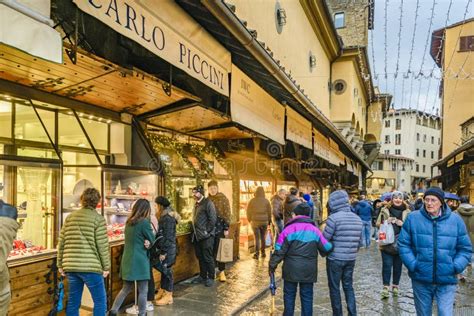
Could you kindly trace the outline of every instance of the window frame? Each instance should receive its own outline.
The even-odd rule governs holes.
[[[335,12],[333,16],[334,22],[334,27],[337,29],[345,28],[346,27],[345,18],[345,12],[343,11],[338,11],[340,12]],[[337,19],[338,16],[342,16],[342,26],[338,26],[337,21],[336,23]]]

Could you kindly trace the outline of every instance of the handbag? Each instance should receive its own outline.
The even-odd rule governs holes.
[[[379,232],[379,244],[380,246],[384,246],[392,244],[395,242],[395,237],[394,230],[392,224],[391,224],[386,221],[384,221],[380,227]]]
[[[270,228],[269,230],[268,228],[265,240],[265,245],[268,247],[272,245],[272,236]]]

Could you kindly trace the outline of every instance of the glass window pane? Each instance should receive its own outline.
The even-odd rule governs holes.
[[[0,100],[0,137],[11,138],[12,110],[12,106],[11,102],[4,100]]]
[[[100,166],[100,162],[99,162],[94,154],[90,153],[77,152],[67,151],[63,151],[62,153],[62,157],[64,165],[69,165],[92,166]],[[104,156],[100,156],[101,160],[103,161],[105,160]]]
[[[16,140],[32,141],[37,142],[48,143],[50,149],[52,146],[45,131],[42,126],[34,110],[31,106],[17,104],[15,105],[16,111],[15,116],[15,126],[14,135]]]
[[[335,28],[341,28],[345,26],[344,17],[344,13],[336,13],[334,16],[334,20]]]
[[[81,121],[88,135],[92,142],[92,143],[96,150],[104,151],[108,151],[108,124],[100,118],[90,117],[92,118],[86,118],[82,117]]]
[[[65,146],[81,148],[86,148],[91,149],[90,145],[74,115],[70,115],[59,113],[58,121],[59,120],[58,126],[59,136],[59,146]]]
[[[9,259],[14,259],[46,252],[54,247],[54,234],[56,225],[55,222],[57,211],[60,204],[59,193],[59,168],[27,166],[9,162],[4,162],[0,169],[0,198],[11,204],[15,205],[18,209],[18,221],[21,225],[18,231],[13,250],[9,253]]]
[[[55,136],[55,112],[39,109],[37,109],[39,115],[42,121],[45,126],[47,131],[53,142],[54,142]]]
[[[30,157],[39,158],[58,159],[56,152],[52,149],[45,148],[43,149],[28,147],[24,146],[26,147],[18,147],[17,150],[17,155],[19,156]]]

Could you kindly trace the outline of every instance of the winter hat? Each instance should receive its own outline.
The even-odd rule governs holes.
[[[311,201],[311,195],[309,194],[304,194],[303,197],[304,200],[308,202]]]
[[[193,188],[193,192],[195,191],[201,193],[203,196],[205,193],[205,191],[203,186],[201,185],[197,185],[197,186]]]
[[[392,201],[395,198],[401,198],[403,201],[404,197],[404,194],[400,191],[394,191],[391,196]]]
[[[155,200],[155,203],[162,206],[166,208],[166,207],[170,206],[170,202],[166,197],[162,196],[158,196]]]
[[[431,195],[434,196],[439,199],[442,204],[444,204],[444,194],[443,190],[442,190],[438,187],[431,187],[425,192],[424,197]]]
[[[297,205],[292,212],[296,215],[300,215],[309,216],[311,209],[308,204],[304,203],[301,203]]]

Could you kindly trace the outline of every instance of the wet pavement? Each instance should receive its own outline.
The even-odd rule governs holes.
[[[190,280],[175,285],[174,304],[169,306],[156,307],[154,312],[147,315],[235,315],[250,316],[269,315],[269,308],[271,299],[268,289],[268,259],[256,261],[246,254],[241,252],[241,259],[227,269],[227,283],[217,283],[212,287],[208,288],[203,285],[196,285],[190,284]],[[404,266],[400,285],[400,294],[398,298],[392,297],[384,301],[380,299],[380,292],[382,288],[381,269],[382,264],[380,254],[374,243],[369,249],[361,249],[357,259],[354,277],[354,287],[356,295],[358,315],[413,315],[415,311],[410,280]],[[318,282],[315,286],[314,299],[314,315],[332,315],[326,274],[325,259],[319,258],[318,271]],[[456,315],[474,315],[474,281],[472,269],[468,269],[467,282],[459,284],[456,297]],[[281,276],[279,271],[277,275],[278,285],[276,300],[276,315],[282,315],[283,311],[282,288]],[[297,296],[295,315],[300,315],[300,304]],[[345,307],[343,291],[341,290],[342,300]]]
[[[190,284],[190,280],[184,281],[175,285],[174,302],[172,305],[156,307],[154,313],[149,312],[148,315],[167,315],[234,315],[249,303],[248,302],[264,294],[269,285],[268,268],[268,260],[269,256],[267,251],[267,258],[258,260],[254,260],[247,254],[241,254],[241,259],[229,267],[226,272],[227,282],[223,283],[216,281],[215,285],[208,288],[200,284],[198,285]],[[281,277],[277,275],[278,280]]]
[[[382,286],[381,268],[382,264],[381,256],[374,243],[369,249],[361,249],[358,255],[354,275],[354,289],[356,294],[357,308],[358,315],[411,315],[415,314],[415,310],[410,279],[404,266],[400,285],[400,293],[399,297],[391,297],[386,300],[381,300],[380,293]],[[316,283],[313,302],[313,306],[314,315],[332,315],[326,272],[325,259],[321,259],[318,265],[318,283]],[[468,269],[465,283],[460,283],[457,290],[455,310],[455,315],[474,315],[474,281],[472,269]],[[246,316],[269,315],[270,294],[268,292],[257,300],[248,305],[239,315]],[[276,315],[282,315],[283,311],[283,305],[282,282],[279,282],[276,298]],[[299,298],[297,295],[295,315],[300,315],[300,307]],[[341,294],[345,308],[344,295],[341,288]]]

